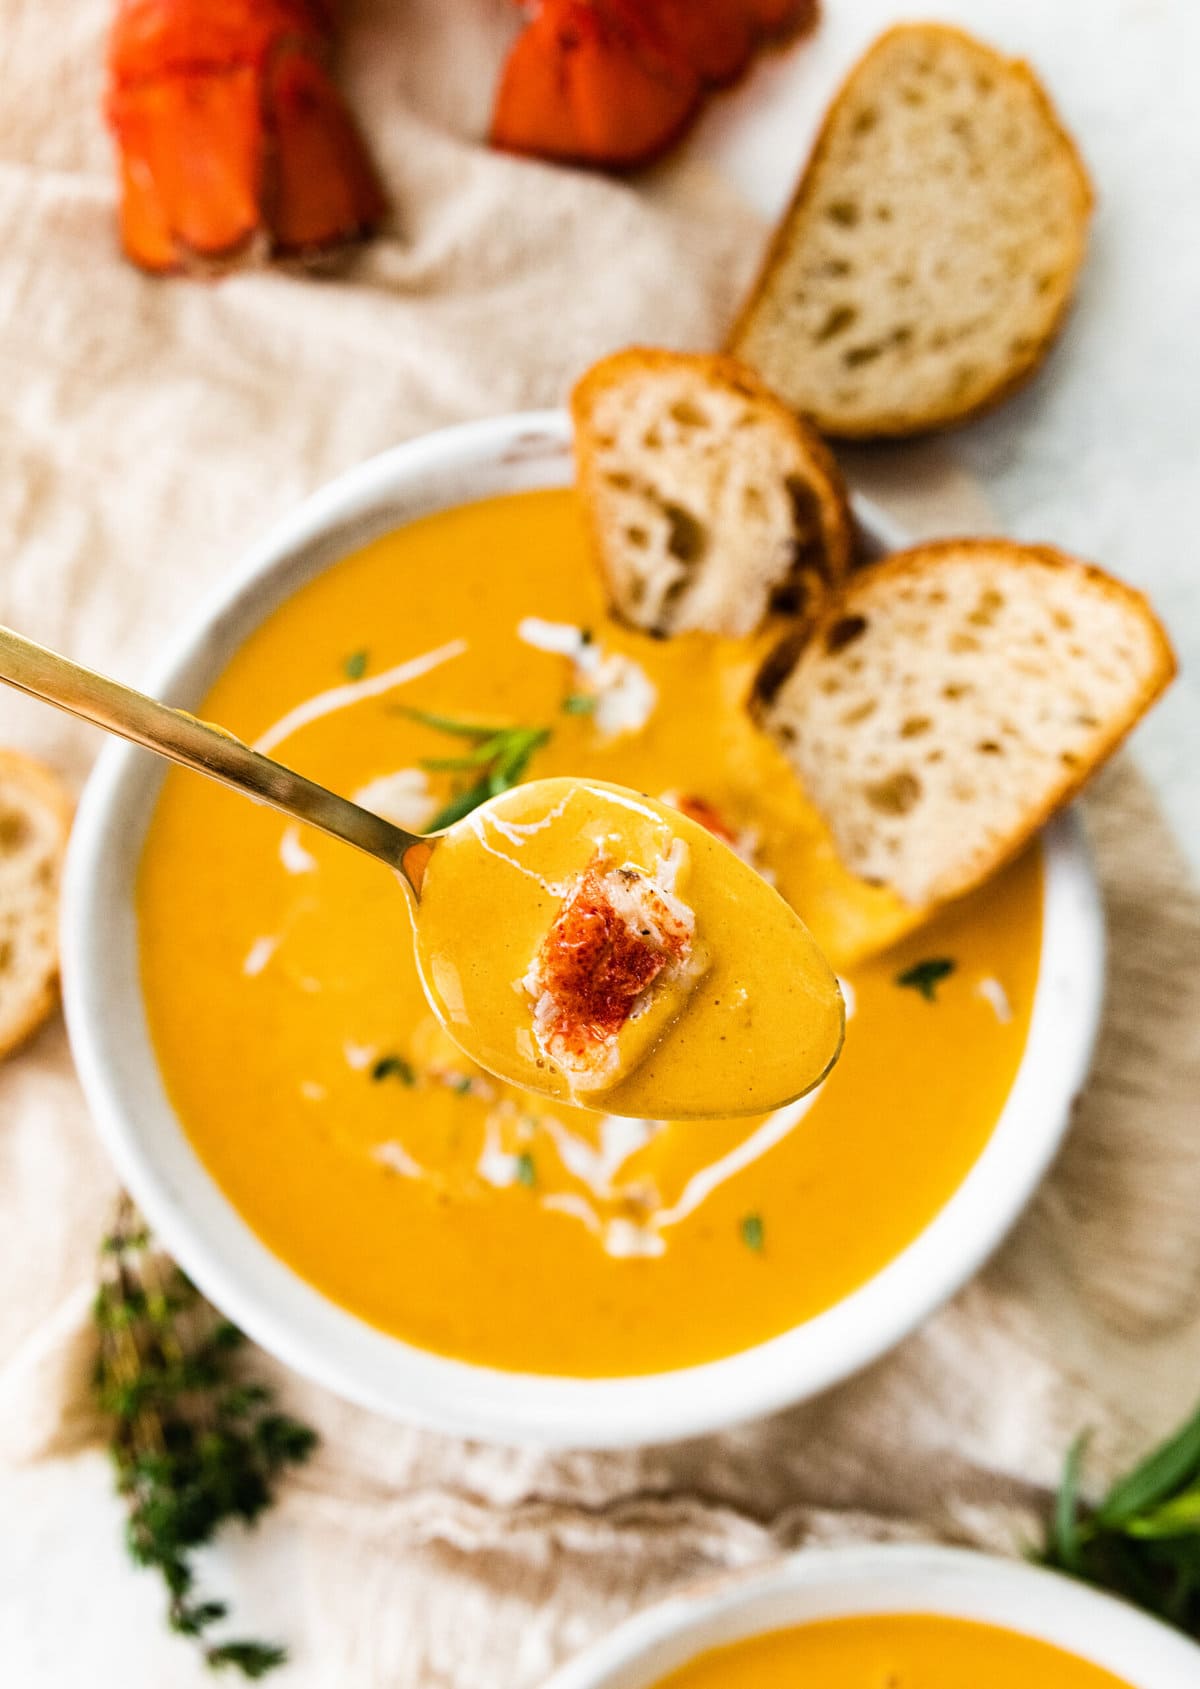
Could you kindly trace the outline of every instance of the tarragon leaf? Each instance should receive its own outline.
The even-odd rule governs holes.
[[[1135,1515],[1162,1502],[1184,1484],[1195,1480],[1200,1473],[1200,1409],[1173,1436],[1160,1445],[1130,1473],[1112,1486],[1097,1509],[1097,1518],[1102,1524],[1110,1526],[1122,1524]]]
[[[421,724],[457,737],[476,741],[472,749],[458,756],[423,758],[421,767],[433,773],[478,773],[478,778],[453,794],[431,820],[427,830],[434,833],[457,823],[481,804],[520,783],[535,752],[551,739],[551,729],[521,726],[501,727],[477,724],[405,706],[398,712]]]

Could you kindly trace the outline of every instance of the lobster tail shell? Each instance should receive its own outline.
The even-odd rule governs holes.
[[[329,9],[315,0],[121,0],[110,41],[108,115],[121,158],[121,237],[128,256],[147,269],[165,271],[230,262],[250,251],[309,253],[363,234],[381,217],[385,203],[373,166],[329,71]]]
[[[351,116],[324,67],[310,56],[298,53],[279,53],[268,74],[268,107],[274,114],[274,155],[269,190],[265,195],[277,249],[301,254],[368,233],[386,209],[382,191]]]
[[[806,27],[816,16],[817,0],[520,0],[530,17],[505,66],[492,120],[491,139],[497,147],[559,161],[623,170],[648,163],[676,140],[699,112],[706,89],[737,80],[762,40]]]
[[[635,5],[596,4],[594,0],[557,0],[539,10],[515,44],[504,68],[493,117],[491,139],[498,148],[584,165],[599,160],[618,166],[644,162],[667,148],[692,118],[701,94],[701,78],[694,69],[669,57],[653,30],[640,19]]]
[[[754,50],[757,32],[744,3],[695,4],[695,0],[649,0],[643,9],[648,25],[653,28],[667,51],[676,59],[693,67],[706,84],[723,85],[736,80],[746,68]]]
[[[816,23],[818,14],[818,0],[744,0],[744,7],[759,31],[767,36],[792,35],[805,32]]]

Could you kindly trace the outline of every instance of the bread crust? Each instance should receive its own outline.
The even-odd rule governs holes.
[[[811,484],[819,502],[824,543],[824,573],[827,588],[836,589],[850,572],[855,548],[854,527],[847,488],[832,450],[814,427],[781,399],[752,367],[728,353],[686,353],[635,345],[612,354],[590,368],[574,387],[570,397],[579,485],[586,491],[594,473],[597,449],[591,421],[597,396],[643,373],[685,370],[706,385],[737,393],[768,412],[781,430],[790,435],[811,471]],[[592,501],[584,497],[585,514],[592,545],[607,584],[611,586],[602,524]]]
[[[1086,254],[1088,229],[1096,198],[1092,181],[1075,141],[1066,128],[1043,83],[1026,59],[1009,59],[967,31],[949,24],[931,22],[918,24],[897,24],[880,35],[854,63],[829,107],[793,194],[775,227],[758,272],[726,338],[725,350],[736,358],[743,338],[763,299],[777,264],[785,257],[791,228],[808,210],[818,188],[832,143],[836,120],[857,94],[856,84],[861,73],[898,38],[920,34],[931,42],[952,40],[992,59],[998,71],[1020,80],[1031,93],[1071,169],[1080,196],[1072,261],[1058,273],[1064,284],[1060,305],[1048,328],[1009,369],[989,392],[965,407],[950,406],[902,425],[855,426],[811,409],[805,414],[829,438],[857,441],[896,439],[941,432],[994,410],[1033,378],[1061,331],[1074,300],[1075,286]]]
[[[906,549],[857,571],[836,603],[827,608],[801,649],[792,651],[791,669],[803,659],[803,652],[846,617],[869,612],[882,591],[897,581],[928,573],[944,558],[976,557],[983,563],[1017,568],[1062,570],[1079,574],[1137,618],[1150,637],[1156,659],[1131,706],[1097,732],[1088,761],[1063,778],[1048,799],[1029,811],[1019,826],[987,856],[976,860],[959,876],[938,880],[925,907],[933,908],[973,890],[1015,857],[1054,815],[1071,803],[1100,767],[1109,759],[1178,673],[1177,658],[1167,634],[1145,595],[1098,567],[1050,545],[1024,545],[1010,540],[972,537],[929,542]],[[776,693],[782,684],[777,672],[781,647],[767,656],[759,678],[769,675]],[[761,699],[757,685],[754,714],[766,731],[771,702]]]
[[[32,799],[44,805],[56,819],[60,834],[56,855],[57,874],[60,879],[75,808],[73,797],[54,770],[22,752],[0,749],[0,787],[11,782],[24,789]],[[13,1030],[0,1043],[0,1061],[7,1059],[29,1040],[51,1016],[59,1002],[59,970],[57,954],[54,965],[31,995]],[[57,904],[58,889],[56,885],[53,895]]]

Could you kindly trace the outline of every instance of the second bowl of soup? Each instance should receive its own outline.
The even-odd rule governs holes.
[[[1200,1680],[1200,1648],[1132,1606],[1056,1574],[980,1553],[929,1546],[861,1546],[803,1551],[764,1569],[682,1593],[626,1622],[555,1675],[545,1689],[832,1689],[1016,1689],[1189,1689]]]

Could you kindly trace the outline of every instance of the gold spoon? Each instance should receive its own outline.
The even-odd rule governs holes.
[[[490,1073],[559,1100],[626,1115],[665,1119],[767,1112],[806,1093],[825,1075],[840,1050],[845,1020],[838,982],[799,917],[757,873],[707,830],[672,809],[624,788],[561,778],[530,782],[495,797],[443,832],[427,836],[409,832],[252,749],[222,728],[159,702],[0,627],[0,680],[221,783],[375,857],[398,874],[410,895],[421,981],[435,1013],[465,1053]],[[573,884],[598,854],[616,866],[664,861],[674,851],[688,864],[686,887],[707,959],[701,984],[667,988],[631,1028],[633,1063],[619,1061],[612,1081],[581,1087],[533,1034],[535,989],[519,987]]]
[[[360,849],[399,872],[418,896],[432,841],[406,831],[256,751],[222,728],[162,703],[33,642],[9,628],[0,626],[0,681],[230,787]]]

